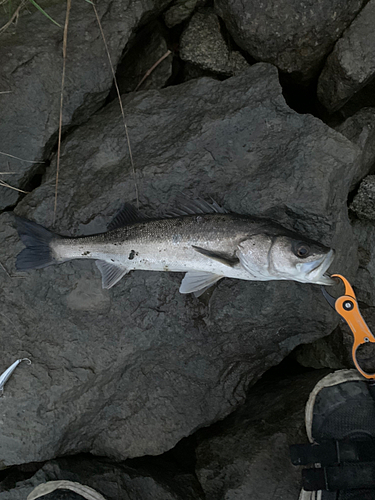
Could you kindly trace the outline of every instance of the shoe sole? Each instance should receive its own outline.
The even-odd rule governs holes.
[[[366,380],[356,369],[349,370],[345,369],[343,370],[339,370],[327,375],[318,382],[311,393],[305,408],[305,415],[306,431],[310,442],[314,441],[312,437],[312,430],[313,410],[316,398],[319,392],[326,387],[331,387],[346,382],[351,381]],[[299,500],[321,500],[322,496],[322,491],[306,491],[302,489],[300,493]]]
[[[313,410],[316,398],[319,392],[323,389],[327,387],[331,387],[340,384],[344,382],[353,381],[367,381],[358,371],[354,369],[350,370],[345,369],[343,370],[339,370],[333,373],[329,374],[320,380],[316,385],[313,390],[310,394],[305,410],[305,416],[306,430],[310,443],[314,442],[312,435],[312,430]],[[304,498],[300,500],[305,500]]]

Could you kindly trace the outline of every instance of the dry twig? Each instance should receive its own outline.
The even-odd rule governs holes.
[[[99,16],[97,10],[93,1],[90,1],[93,7],[105,47],[112,73],[117,94],[123,120],[129,152],[130,160],[132,168],[133,175],[135,187],[135,192],[137,204],[137,208],[139,208],[139,202],[138,189],[135,168],[132,153],[128,129],[126,124],[124,111],[118,86],[113,65],[111,59],[108,47],[104,33]]]
[[[169,49],[151,68],[147,71],[141,80],[136,87],[135,90],[136,91],[140,88],[143,83],[148,77],[156,68],[159,64],[171,54],[171,52]]]

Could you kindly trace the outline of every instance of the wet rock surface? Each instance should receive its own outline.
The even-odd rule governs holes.
[[[107,499],[179,499],[299,498],[300,471],[291,467],[286,446],[304,439],[303,405],[319,368],[351,368],[352,334],[323,299],[319,287],[291,282],[247,282],[225,279],[200,298],[178,294],[182,273],[131,272],[111,290],[102,290],[100,274],[92,261],[78,261],[25,273],[15,272],[15,257],[24,248],[14,228],[14,214],[22,215],[65,235],[76,236],[102,232],[124,202],[137,203],[135,181],[141,210],[151,216],[163,214],[179,197],[214,199],[231,212],[263,216],[336,249],[336,259],[330,271],[342,273],[354,284],[363,317],[374,331],[375,241],[373,177],[375,160],[374,125],[374,85],[371,50],[373,1],[274,3],[262,8],[255,2],[158,0],[141,2],[103,1],[97,7],[120,89],[125,117],[121,116],[108,59],[92,6],[87,2],[71,5],[63,113],[63,131],[56,217],[54,211],[56,177],[56,134],[59,118],[63,31],[30,5],[0,36],[0,151],[27,161],[0,154],[0,249],[0,374],[19,358],[31,358],[32,364],[20,363],[6,384],[0,402],[0,500],[26,499],[32,487],[51,479],[68,479],[93,486]],[[61,25],[65,24],[65,2],[40,4]],[[373,366],[374,352],[366,346],[357,353],[368,372]],[[50,500],[77,500],[75,493],[60,489],[43,497]],[[325,111],[318,101],[316,82],[320,73],[319,92],[327,84]],[[234,56],[250,67],[232,77]],[[124,127],[124,118],[129,133],[135,178]],[[326,80],[335,57],[341,67]],[[4,185],[4,181],[31,193],[19,193]],[[276,375],[264,372],[281,362]],[[169,49],[171,54],[152,68]],[[296,369],[291,379],[290,362]],[[2,16],[0,26],[9,20]]]
[[[324,106],[331,112],[335,111],[344,105],[350,98],[373,80],[375,73],[375,33],[373,29],[375,18],[375,0],[370,0],[357,17],[343,34],[336,44],[333,51],[328,57],[319,79],[318,87],[317,91],[319,99]]]
[[[33,476],[28,479],[17,481],[12,488],[7,491],[0,492],[0,500],[26,500],[27,496],[39,485],[52,481],[64,480],[90,487],[107,500],[131,500],[135,499],[156,500],[203,500],[203,493],[197,480],[193,474],[180,473],[174,464],[166,463],[164,469],[148,471],[144,469],[135,469],[124,464],[116,464],[104,459],[98,459],[88,456],[78,456],[48,462],[39,469]],[[60,488],[40,498],[51,500],[82,500],[83,496],[67,489]]]
[[[358,242],[359,269],[356,276],[355,283],[360,299],[369,306],[375,306],[375,300],[374,289],[375,283],[375,256],[374,252],[375,232],[375,228],[373,220],[367,218],[363,220],[353,220],[353,226],[354,234]]]
[[[344,135],[362,150],[361,166],[358,170],[356,175],[353,179],[351,189],[354,189],[360,180],[375,168],[375,108],[371,107],[365,107],[344,121],[343,123],[336,127],[336,130]]]
[[[32,6],[28,11],[23,11],[16,28],[10,27],[1,35],[0,50],[0,92],[9,92],[0,95],[0,121],[1,151],[21,159],[1,155],[1,172],[16,172],[6,177],[6,181],[14,187],[22,189],[35,172],[44,167],[40,164],[51,151],[51,140],[58,130],[60,101],[62,58],[62,30]],[[88,1],[72,4],[69,20],[69,34],[67,47],[66,78],[64,92],[63,125],[68,126],[82,122],[102,105],[107,97],[112,80],[112,75],[105,49],[93,8]],[[146,0],[134,8],[129,0],[117,0],[113,2],[102,2],[97,8],[113,63],[117,64],[123,49],[135,28],[148,16],[152,16],[168,4],[168,0]],[[66,2],[59,1],[50,5],[47,9],[49,15],[63,27],[65,20]],[[19,197],[19,192],[0,186],[0,209],[14,205]],[[0,19],[1,26],[9,20],[4,14]]]
[[[89,280],[100,288],[100,278],[92,261],[68,263],[24,274],[24,278],[5,278],[1,292],[3,341],[9,346],[2,367],[10,365],[16,352],[34,363],[14,375],[3,398],[3,438],[0,442],[0,455],[4,465],[52,458],[61,454],[87,452],[123,459],[136,456],[161,453],[173,447],[181,438],[227,415],[243,400],[246,387],[300,343],[313,341],[334,327],[338,318],[328,309],[322,311],[319,287],[287,282],[247,282],[225,280],[215,289],[208,303],[178,293],[181,276],[173,273],[133,272],[110,291],[81,293]],[[160,91],[134,94],[124,99],[134,158],[137,158],[137,176],[142,205],[151,216],[171,205],[181,189],[199,196],[218,195],[226,208],[234,212],[268,216],[304,234],[341,249],[336,264],[349,275],[355,270],[355,247],[348,235],[351,229],[343,205],[353,175],[352,166],[359,152],[352,143],[311,116],[297,114],[285,105],[274,67],[262,63],[225,82],[203,79]],[[134,201],[134,185],[118,103],[112,103],[67,138],[62,149],[56,231],[72,235],[101,232],[124,200]],[[53,217],[54,169],[48,171],[44,183],[19,203],[16,212],[49,227]],[[1,215],[1,235],[0,260],[9,273],[14,273],[14,258],[22,248],[9,213]],[[340,175],[333,187],[329,180],[340,171]],[[175,112],[184,105],[184,117]]]
[[[210,436],[198,441],[197,453],[197,475],[203,487],[207,500],[227,500],[232,499],[245,500],[252,498],[267,500],[271,498],[286,499],[298,499],[300,491],[300,468],[292,465],[289,456],[289,445],[308,441],[305,430],[304,417],[305,404],[313,387],[328,371],[320,370],[297,376],[291,376],[282,380],[272,376],[250,389],[246,402],[243,406],[224,421],[212,428]]]
[[[265,3],[260,3],[253,0],[245,2],[238,0],[215,0],[215,6],[216,12],[223,20],[237,44],[257,60],[265,61],[274,64],[282,71],[298,79],[307,80],[316,74],[325,57],[330,51],[334,43],[353,20],[365,2],[361,0],[343,0],[311,2],[311,0],[282,2],[276,0]]]
[[[310,344],[304,344],[297,347],[292,355],[294,359],[296,359],[299,364],[305,367],[317,369],[328,368],[335,370],[344,369],[350,366],[350,352],[348,352],[348,347],[351,346],[350,340],[345,335],[342,330],[342,324],[326,337],[317,340]]]

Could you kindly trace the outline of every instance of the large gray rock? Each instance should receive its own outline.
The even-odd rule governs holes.
[[[2,465],[41,460],[80,451],[120,458],[162,453],[175,445],[181,438],[228,415],[243,399],[247,386],[301,343],[311,342],[333,330],[338,316],[325,305],[319,287],[291,282],[244,282],[226,279],[215,288],[209,301],[179,294],[181,275],[172,273],[132,272],[110,291],[102,290],[100,276],[93,262],[80,261],[26,273],[19,277],[8,277],[2,269],[2,285],[0,289],[0,316],[3,351],[0,370],[6,368],[15,358],[29,357],[34,363],[18,369],[8,383],[1,403],[0,461]],[[181,191],[200,196],[212,195],[228,209],[234,212],[266,216],[337,249],[337,257],[333,269],[352,277],[356,267],[356,251],[346,210],[346,200],[359,150],[352,143],[314,117],[295,113],[284,102],[275,67],[260,63],[237,76],[221,82],[205,78],[159,91],[139,92],[127,96],[124,101],[141,202],[147,213],[156,215],[172,203]],[[122,202],[135,200],[134,182],[118,103],[114,102],[72,133],[63,144],[55,231],[72,235],[103,231]],[[16,211],[50,228],[53,218],[55,177],[53,164],[42,184],[18,204]],[[13,227],[12,216],[6,212],[0,216],[0,262],[13,276],[15,256],[23,248]]]
[[[215,0],[216,11],[223,20],[237,44],[257,60],[269,62],[275,64],[279,69],[298,80],[306,80],[315,75],[320,68],[322,62],[344,30],[349,25],[366,1],[360,0],[322,0],[318,1],[306,0],[295,0],[283,1],[275,0],[264,2],[249,0],[245,2],[241,0]]]
[[[356,175],[353,179],[351,188],[354,188],[360,180],[372,170],[375,168],[375,108],[363,108],[352,116],[348,118],[341,124],[334,128],[344,135],[350,140],[359,146],[362,151],[361,166],[358,170]]]
[[[314,386],[328,371],[320,370],[284,379],[279,377],[260,382],[250,390],[245,405],[217,426],[216,430],[210,430],[211,436],[201,441],[197,448],[197,474],[206,496],[206,500],[268,500],[272,498],[280,500],[293,500],[298,498],[301,488],[301,468],[293,466],[290,460],[289,445],[308,441],[305,430],[304,409],[310,393]]]
[[[5,176],[5,181],[15,187],[23,187],[41,164],[35,163],[47,158],[55,142],[59,121],[60,97],[62,65],[62,49],[63,31],[30,5],[28,9],[22,12],[15,28],[10,27],[0,37],[0,92],[11,91],[6,94],[0,94],[0,122],[1,152],[18,157],[22,160],[0,155],[0,172],[9,171],[16,173]],[[112,75],[104,45],[92,6],[87,2],[73,2],[70,14],[67,51],[63,114],[63,125],[76,124],[83,121],[102,105],[112,84]],[[97,9],[108,45],[113,64],[115,67],[134,29],[151,16],[155,15],[168,5],[169,0],[147,0],[135,3],[129,0],[98,1]],[[65,21],[66,1],[59,0],[44,6],[48,14],[63,26]],[[17,191],[0,186],[0,210],[16,203],[19,195]],[[0,17],[0,26],[4,25],[8,19],[5,13]]]
[[[375,0],[370,0],[336,44],[333,51],[328,57],[319,79],[317,92],[319,99],[329,112],[335,111],[341,107],[355,94],[368,84],[375,77],[375,32],[374,28],[375,20]]]
[[[358,242],[359,268],[354,282],[359,299],[370,306],[375,306],[375,225],[373,220],[363,219],[361,220],[355,220],[353,223],[353,228],[354,234]],[[374,211],[374,208],[374,203],[371,204]],[[373,217],[375,215],[373,211]]]
[[[29,479],[18,481],[4,492],[0,482],[0,500],[25,500],[36,487],[50,481],[58,481],[62,480],[69,481],[90,487],[100,494],[107,500],[202,500],[201,489],[197,480],[192,474],[184,474],[174,469],[173,464],[160,464],[160,470],[154,471],[140,470],[121,464],[116,464],[103,460],[79,456],[48,462]],[[72,491],[60,489],[41,497],[45,500],[83,500],[83,497]]]
[[[181,37],[180,46],[180,56],[182,60],[192,63],[202,69],[227,76],[235,74],[248,68],[248,63],[239,51],[234,51],[229,49],[221,33],[219,19],[212,10],[208,9],[195,13]]]

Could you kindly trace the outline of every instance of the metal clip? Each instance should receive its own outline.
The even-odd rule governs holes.
[[[353,334],[354,340],[352,348],[352,355],[353,361],[358,371],[367,379],[375,379],[375,374],[369,374],[362,369],[357,361],[356,352],[359,346],[370,342],[375,343],[375,338],[363,318],[359,310],[355,294],[348,280],[341,275],[333,273],[332,278],[336,277],[342,280],[345,286],[345,294],[336,299],[327,292],[324,287],[321,287],[323,294],[327,301],[347,323]]]

